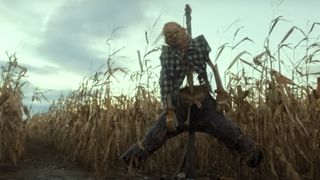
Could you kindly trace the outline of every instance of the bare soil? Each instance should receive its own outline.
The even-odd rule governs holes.
[[[75,162],[68,161],[62,154],[57,152],[54,148],[50,146],[45,144],[32,141],[30,142],[28,141],[26,145],[26,151],[23,158],[18,162],[17,167],[10,164],[6,164],[0,163],[0,180],[128,180],[126,179],[135,180],[139,180],[162,179],[160,178],[152,178],[142,175],[137,175],[135,176],[129,175],[127,167],[123,164],[121,162],[108,172],[106,176],[97,178],[94,172],[87,170],[82,166]]]
[[[153,176],[152,177],[141,174],[133,176],[128,173],[127,167],[123,164],[115,165],[111,171],[107,173],[107,175],[103,177],[97,178],[93,172],[87,170],[77,163],[69,161],[55,150],[52,146],[46,145],[42,143],[32,142],[27,142],[26,147],[26,151],[23,158],[18,162],[17,167],[9,164],[0,164],[0,180],[128,180],[126,179],[135,180],[141,180],[162,179],[164,180],[177,179],[175,178],[163,175]],[[214,179],[216,178],[203,177],[202,179]]]
[[[0,180],[94,180],[95,178],[94,173],[89,171],[85,170],[75,163],[67,161],[52,148],[52,147],[38,143],[28,141],[25,154],[21,161],[19,161],[16,167],[12,165],[4,164],[0,164]]]

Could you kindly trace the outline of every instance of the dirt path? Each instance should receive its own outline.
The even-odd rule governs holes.
[[[0,164],[0,180],[128,180],[126,179],[135,180],[149,180],[154,178],[147,178],[144,176],[137,176],[133,177],[128,174],[127,168],[122,165],[118,165],[105,176],[100,178],[96,178],[94,172],[90,172],[86,170],[75,162],[71,162],[66,160],[56,151],[50,146],[39,143],[31,142],[26,143],[26,151],[23,158],[18,162],[18,166],[16,167],[6,164]]]
[[[27,146],[26,152],[23,159],[18,163],[18,167],[14,167],[6,165],[0,165],[0,180],[94,180],[94,172],[89,172],[80,167],[75,163],[73,163],[66,161],[61,157],[59,157],[57,152],[56,152],[50,147],[39,143],[29,142]]]
[[[10,166],[8,165],[0,164],[0,180],[128,180],[126,179],[135,180],[145,180],[158,179],[169,180],[174,178],[165,177],[165,176],[152,177],[148,177],[143,175],[131,176],[128,173],[127,169],[121,165],[116,166],[109,174],[99,179],[95,178],[94,173],[86,170],[82,167],[75,163],[66,160],[60,155],[51,147],[47,145],[42,144],[33,142],[28,142],[26,147],[26,151],[24,156],[20,162],[19,162],[17,167]],[[214,178],[199,178],[202,179],[212,179]]]

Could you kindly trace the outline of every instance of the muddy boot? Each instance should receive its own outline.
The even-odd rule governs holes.
[[[140,148],[138,144],[135,144],[131,146],[128,151],[126,151],[122,156],[121,154],[120,159],[124,161],[127,165],[131,165],[136,168],[140,168],[146,159],[149,155],[149,153],[145,150],[141,148]]]

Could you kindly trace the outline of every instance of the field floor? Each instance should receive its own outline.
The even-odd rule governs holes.
[[[51,147],[40,143],[32,142],[26,142],[26,150],[24,156],[18,163],[17,168],[12,165],[4,164],[0,164],[0,180],[106,180],[125,180],[129,179],[136,180],[146,180],[161,179],[165,180],[176,179],[174,178],[162,175],[154,177],[146,176],[141,174],[134,176],[129,175],[126,167],[122,164],[116,165],[112,168],[113,170],[109,171],[106,176],[97,179],[94,173],[87,170],[77,163],[69,161]],[[202,177],[204,178],[198,178],[205,180],[214,178]]]
[[[94,173],[87,171],[80,167],[75,163],[69,162],[64,160],[63,157],[59,156],[57,152],[52,148],[46,145],[41,144],[28,141],[25,154],[21,161],[19,162],[17,167],[10,166],[8,165],[0,164],[0,180],[62,180],[89,180],[94,179]]]
[[[17,167],[7,164],[0,164],[0,180],[110,180],[125,180],[130,179],[134,180],[147,179],[155,179],[148,177],[142,175],[132,176],[128,175],[127,168],[122,164],[117,165],[105,176],[97,179],[94,173],[87,170],[77,163],[69,161],[51,147],[40,143],[32,142],[26,142],[26,151],[23,158],[18,162]]]

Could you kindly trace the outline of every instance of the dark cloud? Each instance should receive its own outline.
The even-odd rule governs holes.
[[[144,16],[143,14],[144,6],[143,0],[141,1],[121,0],[123,1],[113,0],[98,0],[94,1],[71,1],[71,3],[65,5],[58,10],[55,14],[50,25],[56,29],[60,29],[64,32],[68,34],[72,33],[91,36],[94,35],[98,36],[105,35],[108,27],[129,26],[138,22],[141,21]]]
[[[56,74],[60,69],[60,68],[53,66],[46,65],[42,66],[34,66],[33,64],[19,63],[18,62],[19,66],[20,66],[27,69],[27,73],[26,76],[28,76],[30,72],[31,73],[41,75],[45,75]],[[1,60],[0,61],[0,67],[3,68],[7,66],[9,61]]]
[[[27,75],[30,71],[31,72],[35,74],[47,75],[52,74],[56,74],[60,69],[57,67],[47,65],[39,67],[38,66],[34,66],[31,64],[25,64],[21,63],[21,67],[22,66],[26,68],[27,68]]]
[[[11,25],[15,25],[12,27],[19,29],[23,29],[22,32],[34,36],[38,36],[43,22],[43,18],[46,12],[42,12],[38,9],[47,6],[49,6],[49,3],[44,3],[44,1],[38,0],[34,0],[29,2],[21,0],[2,0],[0,4],[0,21]]]
[[[81,72],[96,71],[106,60],[107,47],[105,52],[94,48],[96,41],[97,40],[102,43],[97,45],[101,47],[106,46],[105,43],[110,32],[117,27],[122,26],[128,27],[141,21],[144,17],[143,12],[144,6],[143,1],[136,1],[126,0],[122,1],[112,0],[99,0],[95,1],[72,1],[57,10],[48,22],[42,43],[37,48],[38,53],[53,62],[64,66],[68,69],[75,71],[83,71]]]
[[[72,38],[60,39],[47,39],[47,41],[38,48],[41,55],[46,57],[52,62],[62,66],[63,69],[68,70],[82,72],[88,72],[89,70],[93,71],[103,64],[105,59],[102,53],[100,54],[91,50],[86,46],[86,42],[83,42],[83,40],[72,40]]]

